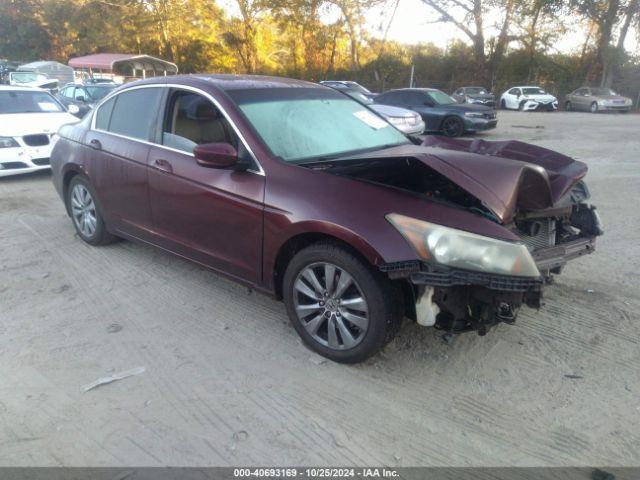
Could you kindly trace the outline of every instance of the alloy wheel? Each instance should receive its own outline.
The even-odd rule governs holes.
[[[334,264],[326,262],[318,262],[307,266],[299,273],[293,285],[293,296],[295,312],[298,320],[314,340],[325,347],[337,350],[345,350],[353,348],[361,342],[366,335],[369,325],[368,305],[360,287],[352,276],[343,269]]]
[[[97,226],[97,216],[95,203],[88,189],[83,184],[79,183],[73,187],[71,195],[71,207],[73,220],[77,228],[86,238],[90,238],[95,234]]]
[[[591,105],[591,111],[592,113],[596,113],[598,110],[598,106],[596,102],[593,102]]]
[[[450,117],[445,119],[442,125],[442,129],[445,135],[450,137],[454,137],[458,136],[462,133],[461,129],[462,129],[460,120],[454,117]]]

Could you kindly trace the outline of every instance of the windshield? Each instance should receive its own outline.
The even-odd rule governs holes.
[[[466,88],[466,94],[477,95],[483,95],[488,93],[487,90],[481,87],[470,87]]]
[[[383,119],[359,103],[335,91],[313,88],[264,88],[266,89],[232,90],[227,92],[238,105],[257,133],[273,153],[288,162],[297,162],[301,163],[322,160],[409,143],[408,139]]]
[[[29,83],[34,82],[40,80],[45,80],[48,78],[43,74],[31,72],[12,72],[10,77],[13,82],[18,83]]]
[[[65,111],[61,106],[49,93],[36,91],[32,92],[28,91],[0,91],[0,114],[37,113],[57,113]]]
[[[448,95],[440,91],[436,90],[434,91],[428,91],[427,93],[430,98],[438,105],[445,105],[454,104],[458,102]]]
[[[611,96],[618,95],[612,89],[606,88],[592,88],[591,90],[591,94],[595,96]]]
[[[115,86],[109,87],[102,86],[96,87],[89,86],[85,87],[88,93],[91,98],[96,101],[100,100],[105,97],[105,96],[116,88]]]
[[[527,88],[523,88],[523,94],[526,95],[543,95],[547,93],[542,89],[537,87],[529,87]]]

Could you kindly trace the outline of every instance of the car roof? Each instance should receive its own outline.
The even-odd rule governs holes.
[[[392,92],[405,91],[410,91],[429,92],[440,91],[440,90],[432,88],[400,88],[398,89],[394,89],[388,90],[384,93]]]
[[[196,85],[203,87],[209,85],[223,91],[250,89],[291,88],[311,88],[335,91],[330,87],[307,81],[275,76],[251,75],[219,74],[189,74],[187,75],[177,75],[157,77],[153,77],[124,84],[119,86],[119,89],[127,89],[134,86],[141,85],[173,84]]]
[[[272,88],[327,88],[314,83],[302,80],[274,76],[252,75],[214,74],[199,74],[195,75],[181,76],[170,77],[173,82],[185,78],[197,78],[213,84],[223,90],[253,89]]]

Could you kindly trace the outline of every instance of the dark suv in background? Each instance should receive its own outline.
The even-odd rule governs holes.
[[[395,106],[409,109],[415,111],[421,115],[426,125],[426,131],[440,132],[449,137],[458,137],[466,132],[470,133],[495,128],[497,124],[497,115],[494,109],[483,105],[459,104],[456,100],[440,90],[425,88],[408,88],[404,89],[391,90],[374,97],[374,103]]]

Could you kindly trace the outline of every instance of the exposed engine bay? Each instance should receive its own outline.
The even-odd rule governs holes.
[[[515,198],[511,204],[505,200],[501,208],[497,201],[491,206],[468,190],[464,182],[458,182],[444,174],[445,168],[433,168],[424,158],[408,156],[379,156],[349,159],[316,167],[331,173],[397,189],[457,208],[490,220],[514,233],[527,248],[540,274],[538,278],[503,275],[453,268],[433,262],[416,260],[382,265],[381,269],[392,279],[404,282],[405,304],[410,305],[407,315],[422,325],[435,327],[451,333],[474,330],[483,336],[492,325],[502,322],[513,323],[522,304],[540,309],[544,283],[552,283],[552,275],[560,273],[567,261],[594,251],[596,236],[603,234],[595,207],[588,204],[589,192],[582,179],[587,167],[552,151],[562,162],[562,173],[525,163],[522,158],[525,144],[518,144],[514,155],[518,160],[500,158],[499,162],[512,162],[522,172],[512,178],[519,183],[512,188]],[[482,148],[492,153],[473,156],[473,162],[493,160],[503,152],[496,148],[496,142],[474,143],[446,140],[445,148],[467,151]],[[446,158],[441,151],[435,151],[434,157]],[[535,153],[549,151],[532,146]],[[548,156],[541,161],[551,162],[555,158]],[[568,171],[575,179],[563,174]]]

